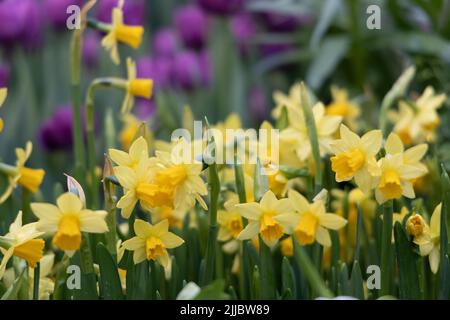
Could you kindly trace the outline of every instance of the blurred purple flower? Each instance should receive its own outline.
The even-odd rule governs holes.
[[[178,39],[177,35],[173,29],[168,28],[164,28],[157,31],[154,36],[153,43],[153,49],[154,53],[158,56],[173,57],[178,49]]]
[[[267,118],[268,114],[268,103],[266,94],[264,89],[260,86],[254,86],[251,90],[248,99],[249,111],[253,119],[258,123],[262,122],[263,120]]]
[[[92,68],[96,66],[98,61],[99,55],[98,55],[100,48],[100,37],[98,33],[91,31],[85,33],[84,38],[83,48],[82,55],[83,61],[87,67]]]
[[[174,59],[172,71],[172,76],[174,83],[176,86],[185,90],[191,90],[200,85],[202,81],[202,77],[200,67],[200,60],[198,55],[193,51],[187,50],[177,54]]]
[[[0,88],[3,88],[8,86],[10,74],[10,69],[8,65],[0,65]]]
[[[293,44],[281,43],[265,43],[267,44],[262,44],[260,48],[263,56],[269,56],[282,53],[288,51],[293,48]]]
[[[199,49],[203,47],[206,40],[208,27],[208,23],[206,14],[198,7],[194,5],[188,5],[180,7],[176,10],[174,18],[174,23],[177,30],[180,35],[183,42],[188,48]]]
[[[10,45],[16,42],[21,42],[28,48],[38,46],[42,39],[42,26],[43,28],[41,9],[40,5],[34,0],[5,0],[0,3],[0,43],[6,45]]]
[[[149,78],[153,79],[156,89],[162,89],[166,88],[170,86],[171,74],[171,70],[172,64],[171,59],[161,56],[152,58],[148,57],[142,58],[137,61],[137,76],[141,78]]]
[[[156,108],[156,106],[155,99],[153,98],[149,100],[147,99],[139,99],[139,100],[136,107],[136,114],[139,119],[143,120],[147,120],[152,116],[154,115]]]
[[[141,25],[144,23],[145,15],[145,4],[148,0],[134,0],[130,1],[125,1],[124,8],[124,23],[131,25]],[[96,18],[101,21],[107,23],[111,22],[112,9],[117,6],[119,0],[102,0],[98,2],[96,13]]]
[[[305,16],[292,15],[288,15],[269,12],[271,13],[264,13],[261,15],[262,19],[267,27],[270,31],[279,32],[291,32],[295,30],[299,27],[307,23],[309,18]]]
[[[210,56],[208,52],[204,50],[198,54],[198,58],[199,64],[200,74],[201,84],[204,86],[208,86],[211,84],[212,80],[212,64]]]
[[[245,54],[248,49],[249,40],[256,35],[257,31],[257,27],[255,22],[251,14],[247,13],[239,13],[231,18],[231,30],[239,48],[241,53]]]
[[[230,15],[238,12],[244,7],[245,0],[198,0],[199,5],[205,10],[210,13],[218,15]]]
[[[67,8],[71,5],[76,5],[80,7],[83,5],[83,0],[44,0],[44,8],[47,16],[52,25],[58,28],[65,28],[67,19],[69,15],[67,12]]]
[[[48,119],[43,123],[40,129],[40,140],[43,146],[47,151],[66,150],[70,149],[72,145],[72,108],[69,106],[62,106],[57,108],[54,114]]]

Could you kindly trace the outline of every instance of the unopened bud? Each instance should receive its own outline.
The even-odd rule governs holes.
[[[407,221],[406,224],[406,229],[408,234],[414,236],[414,237],[418,236],[422,234],[426,225],[425,221],[424,220],[421,215],[417,214],[413,214],[415,215],[410,216]]]

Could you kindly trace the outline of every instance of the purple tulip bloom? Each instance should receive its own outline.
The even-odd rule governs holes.
[[[270,12],[272,13],[264,13],[261,15],[262,19],[270,31],[279,32],[291,32],[295,30],[304,23],[304,18],[300,16],[279,14]]]
[[[8,65],[0,65],[0,88],[8,87],[9,80],[10,76],[10,69]]]
[[[293,48],[293,44],[281,43],[268,43],[261,45],[261,51],[263,56],[269,56],[281,53],[288,51]]]
[[[162,57],[163,56],[151,58],[149,57],[139,59],[137,62],[137,76],[141,78],[149,78],[153,79],[156,89],[162,89],[166,88],[170,86],[172,62],[170,58]]]
[[[56,111],[50,118],[45,121],[41,127],[40,132],[40,140],[43,146],[47,151],[66,150],[70,149],[72,146],[72,110],[70,106],[60,106]]]
[[[198,0],[199,5],[205,10],[210,13],[218,15],[230,15],[238,12],[244,7],[245,0]]]
[[[231,18],[231,30],[235,39],[240,50],[243,54],[247,53],[248,49],[249,40],[256,35],[257,31],[257,27],[255,22],[251,14],[245,13],[239,13]]]
[[[164,28],[166,29],[161,29],[156,32],[154,36],[153,43],[153,51],[157,56],[170,57],[174,56],[178,49],[178,39],[177,35],[174,30],[168,28]]]
[[[187,5],[177,9],[175,13],[174,21],[176,28],[182,39],[184,44],[189,48],[195,49],[199,49],[203,47],[206,41],[208,27],[208,23],[206,14],[198,7],[194,5]]]
[[[202,81],[202,77],[200,67],[200,63],[198,55],[193,51],[188,50],[179,53],[175,56],[173,64],[172,73],[172,78],[176,86],[185,90],[191,90],[200,85]]]
[[[100,48],[100,36],[95,32],[91,31],[85,33],[83,47],[82,55],[83,61],[87,67],[92,68],[96,66],[98,61],[99,55],[98,55]]]
[[[83,5],[83,0],[45,0],[44,4],[44,8],[47,16],[52,25],[58,28],[65,28],[66,26],[67,18],[70,16],[67,12],[67,8],[72,5],[76,5],[80,7]]]
[[[129,25],[141,25],[144,23],[145,15],[145,6],[146,0],[134,0],[132,1],[126,1],[123,8],[124,14],[124,22]],[[117,6],[119,0],[102,0],[98,2],[96,13],[96,18],[101,21],[107,23],[111,23],[111,17],[113,8]]]

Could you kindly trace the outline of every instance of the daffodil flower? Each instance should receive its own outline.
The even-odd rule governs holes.
[[[145,79],[137,78],[137,71],[135,62],[130,58],[127,59],[127,64],[128,78],[126,86],[126,94],[124,100],[122,104],[121,111],[124,114],[128,114],[131,110],[134,104],[135,97],[139,97],[149,99],[151,98],[153,89],[153,80],[149,79]]]
[[[374,176],[379,175],[379,170],[375,157],[381,148],[382,140],[382,134],[380,130],[373,130],[360,137],[345,126],[341,124],[340,131],[340,139],[336,140],[331,143],[332,152],[336,155],[331,158],[332,169],[336,174],[336,182],[348,181],[354,178],[357,185],[365,193],[369,193],[370,189],[374,187]]]
[[[37,224],[33,223],[22,225],[22,213],[20,210],[15,220],[9,227],[9,233],[0,237],[0,250],[3,255],[3,258],[0,265],[0,279],[2,278],[5,272],[6,266],[10,258],[14,256],[21,258],[27,261],[29,267],[34,268],[41,259],[43,255],[43,251],[45,244],[43,239],[36,239],[45,233],[36,229]]]
[[[344,123],[348,125],[353,131],[358,129],[357,119],[360,115],[361,111],[358,105],[355,104],[348,100],[348,92],[335,86],[331,86],[331,92],[333,100],[326,108],[326,114],[338,116],[342,116]]]
[[[294,210],[294,213],[287,213],[280,215],[278,219],[288,225],[292,226],[289,233],[294,234],[301,245],[313,244],[316,241],[325,247],[331,246],[331,239],[328,229],[333,230],[338,230],[344,227],[348,223],[345,219],[335,214],[329,213],[326,212],[324,200],[322,198],[324,193],[321,193],[315,198],[313,203],[309,203],[301,194],[292,189],[288,190],[288,198]]]
[[[39,289],[39,295],[38,293],[39,300],[49,300],[51,294],[53,293],[55,285],[54,280],[50,276],[54,263],[54,254],[50,254],[44,255],[40,261],[40,266]],[[34,271],[30,268],[28,276],[29,276],[29,296],[31,297],[33,296],[34,282]]]
[[[111,58],[115,64],[120,64],[120,59],[118,51],[117,42],[121,42],[126,44],[135,49],[139,47],[142,41],[142,37],[145,29],[141,26],[131,26],[124,24],[123,19],[123,10],[124,0],[119,0],[118,6],[113,9],[112,14],[112,24],[107,27],[108,31],[107,35],[102,39],[102,46],[106,48],[106,50],[110,51]]]
[[[7,93],[7,89],[5,88],[0,88],[0,106],[1,108],[3,104],[6,99]],[[0,132],[2,132],[4,126],[3,119],[0,118]]]
[[[286,106],[288,113],[292,110],[298,109],[301,110],[301,87],[300,83],[296,83],[291,87],[288,95],[287,95],[280,91],[274,91],[273,98],[277,106],[272,110],[272,114],[271,114],[274,119],[278,119],[281,115],[282,108]]]
[[[144,124],[147,130],[148,128],[147,124],[136,117],[130,113],[124,115],[123,120],[124,125],[119,135],[119,139],[124,150],[128,151],[134,141],[135,137],[136,137],[141,126]],[[146,131],[150,134],[150,140],[154,139],[150,130]]]
[[[0,198],[0,204],[7,200],[17,186],[18,184],[22,186],[33,193],[37,192],[43,180],[45,173],[44,169],[34,169],[26,167],[25,164],[31,154],[32,150],[32,142],[27,142],[25,149],[20,148],[16,148],[15,152],[17,157],[16,166],[10,170],[14,173],[8,177],[9,184],[7,188]]]
[[[220,241],[228,241],[234,239],[236,239],[243,229],[243,224],[242,217],[236,207],[239,202],[239,200],[236,194],[233,194],[229,199],[229,200],[225,202],[224,207],[225,210],[218,210],[218,222],[220,226],[217,239]]]
[[[237,204],[235,207],[242,217],[248,219],[248,225],[242,230],[238,236],[238,240],[246,240],[251,239],[260,234],[264,242],[270,247],[274,247],[278,241],[292,226],[277,219],[279,216],[288,212],[292,212],[292,207],[290,201],[287,199],[278,200],[273,192],[269,190],[263,196],[259,203],[255,202],[242,204]]]
[[[114,149],[109,149],[109,155],[114,162],[119,166],[128,167],[132,169],[135,169],[141,161],[146,162],[149,166],[151,163],[149,156],[148,143],[143,137],[139,137],[132,143],[129,149],[128,153],[120,150]]]
[[[413,242],[419,246],[419,251],[421,256],[428,256],[431,271],[435,274],[437,273],[439,267],[440,257],[440,225],[442,206],[441,202],[434,210],[430,220],[430,225],[425,227],[419,235],[415,236]]]
[[[180,246],[184,243],[183,239],[173,233],[169,232],[169,224],[167,220],[164,220],[154,225],[139,219],[136,219],[134,225],[134,229],[136,236],[130,239],[125,241],[122,245],[126,250],[133,251],[133,258],[134,264],[138,264],[146,260],[150,261],[154,260],[161,264],[166,269],[170,269],[171,264],[171,260],[169,255],[167,249],[172,249]]]
[[[31,203],[31,208],[34,213],[39,219],[37,226],[38,230],[48,233],[54,233],[53,244],[60,249],[66,252],[67,255],[71,257],[75,252],[80,249],[82,238],[81,232],[94,233],[103,233],[109,231],[105,219],[107,212],[102,210],[93,211],[83,208],[83,203],[75,194],[68,192],[58,197],[55,205],[48,203]]]

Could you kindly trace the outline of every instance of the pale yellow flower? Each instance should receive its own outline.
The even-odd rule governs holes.
[[[359,106],[349,101],[348,97],[348,93],[345,89],[341,89],[335,86],[331,86],[331,91],[333,100],[326,108],[326,114],[330,115],[341,116],[343,117],[343,121],[352,131],[358,130],[358,126],[357,119],[360,115],[361,111]]]
[[[142,41],[142,37],[145,29],[141,26],[133,26],[125,25],[123,21],[123,10],[124,0],[119,0],[118,6],[113,9],[112,14],[112,24],[108,26],[108,32],[102,40],[102,46],[106,48],[110,53],[112,61],[116,64],[120,64],[120,59],[118,51],[117,42],[121,42],[126,44],[135,49],[139,47]]]
[[[278,119],[280,117],[283,107],[286,107],[288,114],[292,110],[297,109],[301,110],[301,83],[297,83],[291,86],[288,96],[280,91],[274,91],[273,98],[277,106],[272,110],[272,114],[271,114],[274,119]]]
[[[126,86],[126,94],[122,104],[121,111],[124,114],[128,114],[132,110],[135,101],[135,97],[139,97],[149,99],[152,97],[153,89],[153,80],[149,79],[137,78],[137,71],[135,62],[131,58],[127,58],[127,66],[128,78]]]
[[[154,161],[150,160],[149,157],[148,143],[143,137],[139,137],[132,143],[129,149],[128,153],[120,150],[114,149],[109,149],[109,155],[113,161],[115,163],[119,166],[128,167],[132,169],[136,169],[141,161],[145,165],[150,166]]]
[[[146,129],[146,132],[151,143],[153,140],[153,135],[148,126],[145,122],[139,119],[130,113],[124,115],[122,120],[123,120],[124,125],[119,135],[119,139],[121,143],[124,150],[128,151],[133,142],[137,135],[140,128],[144,125]]]
[[[167,249],[172,249],[178,247],[184,243],[183,239],[173,233],[169,232],[169,224],[167,220],[164,220],[154,225],[139,219],[136,219],[134,225],[134,229],[136,236],[124,242],[122,246],[127,250],[133,251],[133,260],[135,265],[147,259],[149,261],[154,260],[158,262],[166,269],[170,269],[171,264],[171,260],[169,255]]]
[[[219,210],[218,213],[217,220],[220,226],[217,239],[220,241],[228,241],[232,239],[236,239],[243,229],[243,223],[242,218],[239,212],[236,208],[236,205],[240,203],[238,197],[236,194],[232,194],[229,199],[224,205],[224,210]]]
[[[54,280],[50,276],[54,263],[54,253],[49,253],[51,254],[44,255],[40,261],[40,266],[39,289],[39,295],[38,293],[39,300],[49,300],[50,296],[54,290],[55,284]],[[34,282],[34,270],[30,268],[29,271],[29,296],[31,297],[33,296]]]
[[[340,130],[340,139],[336,140],[331,143],[331,148],[335,156],[331,157],[332,169],[336,174],[336,182],[348,181],[354,178],[357,185],[364,193],[369,193],[370,189],[374,187],[375,181],[374,177],[380,174],[375,157],[381,148],[382,140],[382,134],[380,130],[373,130],[360,137],[356,134],[348,129],[345,125],[341,125]]]
[[[40,239],[36,239],[45,233],[36,229],[37,224],[33,223],[22,225],[22,213],[20,210],[15,220],[9,227],[9,232],[5,235],[0,237],[0,252],[4,255],[0,265],[0,279],[2,278],[5,272],[6,266],[9,260],[13,255],[27,261],[29,267],[34,268],[41,259],[43,255],[43,251],[45,244],[44,240]]]
[[[37,192],[43,180],[45,173],[44,169],[32,169],[25,166],[26,162],[30,156],[32,151],[32,144],[29,140],[26,145],[25,149],[19,148],[15,150],[17,159],[16,164],[13,175],[8,177],[8,186],[7,188],[0,198],[0,204],[7,200],[17,186],[18,184],[22,186],[33,193]]]
[[[83,208],[83,204],[79,198],[73,193],[68,192],[59,196],[56,202],[56,206],[49,203],[31,203],[31,208],[34,213],[39,219],[37,226],[38,230],[48,233],[54,233],[53,244],[60,249],[65,251],[68,256],[72,256],[76,250],[80,249],[82,238],[81,232],[94,233],[103,233],[109,231],[105,219],[108,213],[103,210],[98,210],[94,211]]]

